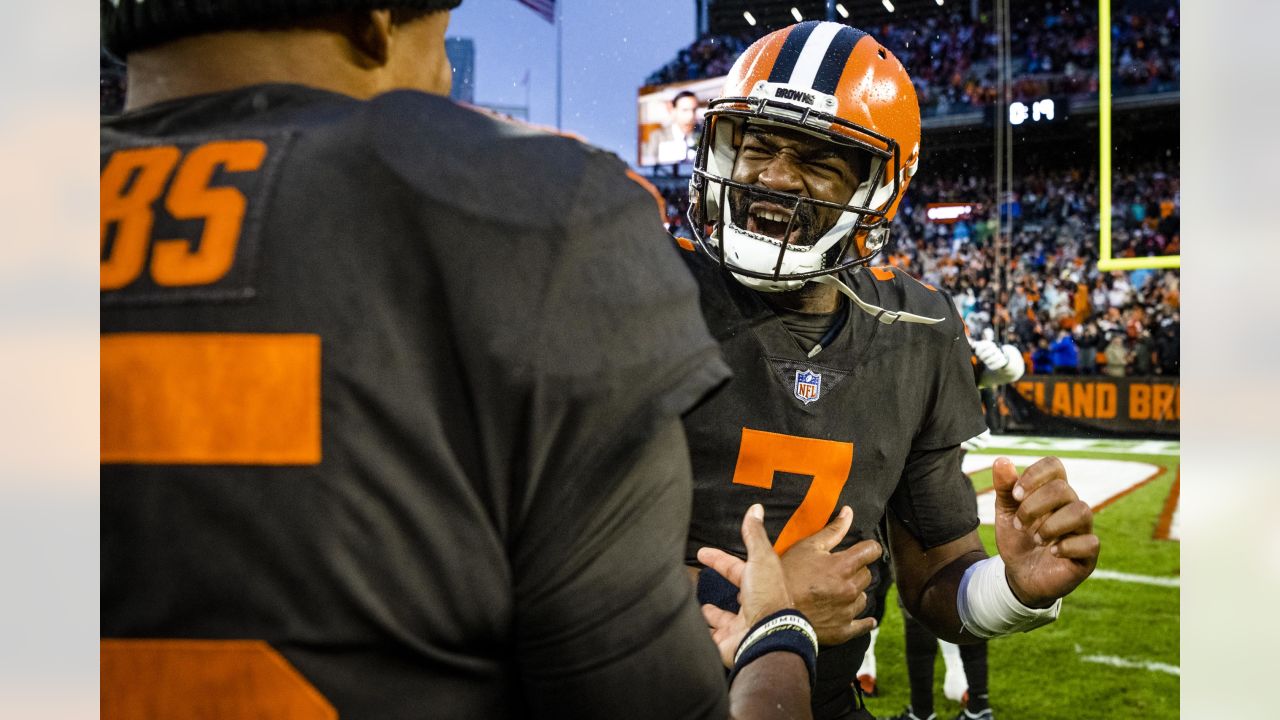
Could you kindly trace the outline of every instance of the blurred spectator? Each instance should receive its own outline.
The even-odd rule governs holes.
[[[1097,373],[1097,355],[1101,350],[1101,337],[1095,323],[1089,322],[1083,326],[1078,343],[1080,374],[1085,375],[1092,375]]]
[[[1106,364],[1103,369],[1104,374],[1114,377],[1125,377],[1126,369],[1130,356],[1125,346],[1125,335],[1116,332],[1111,337],[1105,351]]]
[[[1046,338],[1042,337],[1037,342],[1035,349],[1031,352],[1032,366],[1032,372],[1035,374],[1051,374],[1053,371],[1053,357],[1049,342]]]
[[[1140,331],[1133,344],[1132,363],[1132,374],[1138,376],[1145,376],[1153,374],[1153,364],[1152,360],[1153,352],[1151,333],[1145,329]]]
[[[1058,332],[1058,337],[1050,349],[1054,374],[1079,374],[1079,351],[1073,336],[1069,330],[1063,329]]]
[[[1171,318],[1166,318],[1160,325],[1153,343],[1153,347],[1156,358],[1155,370],[1158,374],[1167,375],[1179,375],[1180,344],[1179,324],[1177,318],[1179,314],[1175,312]]]

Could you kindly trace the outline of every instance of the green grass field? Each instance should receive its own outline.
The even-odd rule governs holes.
[[[991,701],[997,720],[1161,720],[1179,717],[1179,588],[1092,577],[1066,599],[1060,620],[1030,633],[1003,638],[989,644]],[[1104,507],[1095,516],[1095,529],[1103,544],[1098,569],[1173,580],[1179,575],[1180,542],[1152,537],[1177,476],[1179,458],[1175,443],[1168,454],[1133,454],[1133,444],[1120,441],[1097,442],[1098,449],[1029,450],[1028,438],[998,438],[984,453],[1053,454],[1065,459],[1084,458],[1146,462],[1164,469],[1157,477]],[[879,717],[893,716],[910,702],[904,657],[902,618],[892,591],[877,645],[878,697],[868,699],[868,707]],[[943,664],[939,654],[935,672],[935,710],[940,720],[950,720],[961,710],[958,703],[945,699],[942,692]],[[988,552],[995,553],[994,530],[986,524],[979,529]],[[971,475],[977,490],[991,486],[989,470]],[[1052,439],[1036,439],[1046,444],[1052,446]]]

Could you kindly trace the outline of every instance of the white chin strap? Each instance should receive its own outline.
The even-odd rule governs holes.
[[[859,308],[884,324],[892,324],[897,321],[922,324],[935,324],[943,322],[945,318],[930,318],[903,311],[891,311],[862,300],[854,291],[834,275],[824,275],[812,278],[808,281],[833,286],[852,301]]]
[[[724,247],[722,251],[727,261],[737,267],[772,273],[781,246],[767,237],[748,231],[733,224],[726,224],[722,230]],[[822,254],[811,250],[796,250],[789,247],[784,254],[780,270],[783,275],[807,272],[822,269]],[[804,284],[804,280],[767,280],[733,273],[733,277],[742,284],[755,290],[767,292],[782,292],[798,289]]]

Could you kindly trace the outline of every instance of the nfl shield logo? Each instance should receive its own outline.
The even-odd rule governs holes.
[[[821,374],[806,369],[796,371],[794,390],[795,397],[807,405],[819,399],[821,390]]]

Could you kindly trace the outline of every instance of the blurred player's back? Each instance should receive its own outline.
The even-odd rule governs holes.
[[[723,713],[723,680],[678,563],[688,522],[688,471],[677,416],[725,374],[696,310],[696,290],[664,240],[650,200],[617,159],[567,139],[499,123],[428,94],[397,91],[366,101],[295,85],[259,85],[141,108],[105,123],[102,134],[102,608],[104,717],[147,702],[154,714],[177,714],[209,687],[229,688],[222,697],[199,698],[215,716],[233,717],[268,700],[272,716],[322,717],[334,707],[343,717],[496,717],[591,704],[611,715],[637,711],[633,662],[652,668],[661,653],[672,670],[666,700],[649,695],[649,712],[673,716]],[[641,621],[599,628],[621,606]]]

